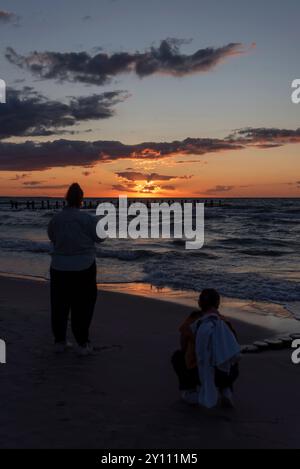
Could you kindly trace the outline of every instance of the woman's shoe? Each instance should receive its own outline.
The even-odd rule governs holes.
[[[78,356],[82,357],[91,355],[93,352],[93,348],[91,344],[89,343],[85,344],[87,345],[82,346],[78,346],[77,351]]]
[[[54,345],[54,353],[60,354],[65,352],[67,349],[72,348],[72,344],[68,342],[56,342]]]

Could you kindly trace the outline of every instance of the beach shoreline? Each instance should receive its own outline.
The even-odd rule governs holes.
[[[223,297],[221,304],[222,312],[231,319],[240,321],[259,328],[269,330],[269,337],[264,338],[271,338],[285,334],[300,333],[300,322],[285,305],[268,302],[245,300],[237,298],[231,298]],[[141,298],[180,305],[194,310],[198,308],[198,299],[199,293],[194,291],[182,290],[165,287],[158,287],[142,282],[129,282],[127,283],[97,283],[98,292],[108,292],[120,295],[136,296]],[[16,280],[34,282],[45,284],[49,284],[49,279],[41,277],[3,272],[0,271],[0,278]],[[295,303],[293,313],[297,313],[296,308],[298,303]],[[261,341],[261,337],[255,339]]]
[[[7,448],[194,448],[230,448],[299,447],[300,417],[298,394],[300,378],[297,367],[291,363],[290,350],[271,351],[253,355],[244,355],[241,364],[241,375],[236,388],[236,409],[231,412],[216,409],[208,412],[188,407],[180,401],[176,380],[170,362],[171,355],[178,346],[178,327],[192,308],[183,305],[125,294],[103,291],[99,293],[90,336],[96,348],[95,354],[87,359],[79,359],[72,350],[61,356],[53,354],[53,341],[50,328],[48,284],[1,277],[0,336],[7,343],[7,363],[0,366],[1,379],[0,396],[3,407],[0,418],[0,448]],[[234,319],[234,324],[242,343],[269,336],[271,329]]]

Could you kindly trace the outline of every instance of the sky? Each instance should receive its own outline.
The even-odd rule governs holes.
[[[300,76],[298,43],[300,38],[299,24],[300,4],[298,0],[279,1],[211,0],[85,0],[54,0],[50,2],[10,0],[0,3],[0,78],[6,81],[6,104],[0,104],[0,195],[63,196],[69,184],[77,180],[82,186],[87,197],[96,197],[126,195],[133,197],[300,197],[300,139],[299,120],[300,106],[291,102],[291,82]]]

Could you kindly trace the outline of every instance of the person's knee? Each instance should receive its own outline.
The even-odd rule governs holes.
[[[174,352],[171,358],[171,363],[175,366],[179,364],[183,363],[184,359],[184,355],[182,351],[180,350],[178,350]]]

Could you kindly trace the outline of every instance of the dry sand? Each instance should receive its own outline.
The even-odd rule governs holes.
[[[236,387],[236,409],[230,412],[218,409],[208,411],[186,406],[179,398],[176,379],[170,365],[170,356],[178,344],[177,326],[191,309],[182,305],[105,291],[99,294],[92,330],[92,340],[99,349],[91,358],[78,358],[72,350],[60,356],[53,353],[49,316],[49,296],[47,283],[0,278],[0,338],[7,341],[7,364],[0,366],[0,448],[160,448],[190,449],[213,448],[300,448],[300,368],[291,363],[291,350],[271,351],[256,355],[244,355],[241,365],[241,376]],[[242,343],[271,336],[272,329],[234,319]]]

